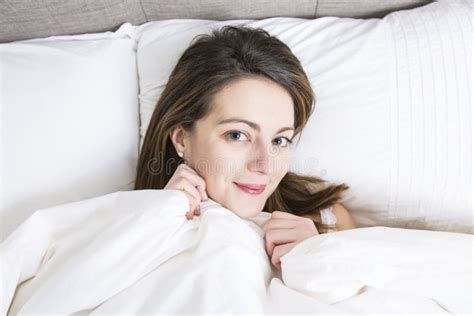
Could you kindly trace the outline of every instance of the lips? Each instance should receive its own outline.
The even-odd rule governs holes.
[[[265,184],[261,185],[250,184],[240,183],[234,182],[238,188],[247,193],[253,195],[257,195],[261,193],[265,190],[266,186]]]

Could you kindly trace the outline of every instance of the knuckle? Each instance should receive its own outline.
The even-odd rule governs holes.
[[[185,178],[181,173],[177,173],[176,175],[175,173],[175,178],[176,182],[181,182],[185,180]]]
[[[197,199],[198,197],[200,200],[201,196],[201,193],[199,189],[200,188],[194,185],[193,186],[193,192]]]
[[[272,217],[278,216],[286,213],[281,211],[276,210],[272,212]]]
[[[184,168],[180,168],[182,169],[177,170],[177,174],[178,176],[185,177],[187,174],[186,170]]]
[[[309,218],[303,218],[302,221],[305,225],[310,227],[314,225],[313,222],[313,220]]]
[[[185,163],[181,163],[180,166],[184,169],[191,169],[191,167]]]
[[[193,188],[194,186],[191,180],[185,175],[182,176],[182,181],[186,182],[187,184],[192,186]]]
[[[317,230],[316,226],[313,220],[312,219],[308,219],[307,224],[308,228],[311,230]]]

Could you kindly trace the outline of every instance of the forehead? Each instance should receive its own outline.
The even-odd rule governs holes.
[[[275,126],[277,128],[284,126],[294,127],[294,112],[293,101],[289,93],[282,87],[276,83],[267,79],[253,78],[246,78],[231,82],[213,96],[211,107],[211,112],[209,115],[209,119],[217,124],[219,121],[230,118],[238,118],[253,121],[262,126],[262,128]]]

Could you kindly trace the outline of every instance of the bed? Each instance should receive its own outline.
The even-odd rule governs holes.
[[[318,1],[289,2],[185,2],[136,1],[8,2],[0,3],[0,53],[2,124],[2,187],[0,257],[2,284],[0,314],[5,315],[44,313],[66,314],[137,313],[410,313],[472,314],[472,101],[472,1],[361,1]],[[350,188],[342,202],[356,221],[357,229],[318,235],[304,241],[282,258],[282,272],[273,269],[262,245],[262,225],[269,218],[266,212],[245,221],[211,200],[203,206],[201,216],[185,221],[186,199],[182,192],[170,190],[133,190],[136,165],[142,141],[154,106],[177,59],[195,36],[228,24],[262,27],[285,42],[300,59],[316,94],[316,109],[295,151],[290,170],[348,184]]]

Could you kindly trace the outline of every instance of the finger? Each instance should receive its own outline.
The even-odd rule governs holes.
[[[178,184],[181,189],[187,193],[188,193],[188,197],[191,205],[190,211],[195,209],[200,202],[200,195],[196,188],[191,185],[187,180],[183,180],[182,183]]]
[[[186,195],[188,197],[189,203],[189,208],[185,215],[187,219],[191,219],[193,218],[194,210],[196,209],[196,205],[194,201],[194,197],[190,195],[190,194],[185,191],[183,191]]]
[[[285,213],[287,214],[281,214],[282,212],[276,211],[276,216],[272,216],[261,228],[265,231],[272,229],[285,228],[292,228],[301,227],[301,229],[310,232],[314,233],[318,233],[316,226],[313,219],[305,216],[297,216],[293,214]],[[286,220],[288,224],[284,224]]]
[[[293,243],[289,243],[275,247],[274,253],[272,254],[271,259],[272,264],[279,270],[281,271],[281,257],[283,256],[293,249],[298,243],[299,242],[291,242]]]
[[[195,215],[196,216],[199,216],[200,214],[200,207],[198,204],[198,206],[194,208],[194,211],[190,211],[186,213],[186,218],[189,220],[193,219]]]
[[[193,208],[189,210],[195,211],[194,210],[194,208],[200,203],[201,199],[200,195],[198,191],[188,180],[184,178],[179,180],[177,184],[176,184],[178,188],[184,191],[189,194],[188,197],[190,198],[190,202],[192,203]]]
[[[275,229],[273,230],[268,230],[265,234],[265,239],[266,249],[269,256],[272,256],[275,246],[292,242],[299,241],[302,237],[300,231],[296,229]]]
[[[193,169],[188,166],[184,165],[183,166],[183,172],[186,174],[182,174],[194,185],[192,186],[196,187],[201,196],[201,200],[203,201],[207,200],[206,185],[205,180]]]
[[[270,218],[261,228],[265,231],[272,229],[285,229],[283,228],[289,229],[294,228],[297,226],[297,222],[295,219],[277,218]]]
[[[296,219],[300,218],[299,216],[286,212],[284,212],[276,210],[271,213],[271,218],[281,218]]]

